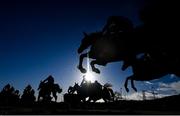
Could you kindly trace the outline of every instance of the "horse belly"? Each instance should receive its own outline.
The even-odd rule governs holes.
[[[118,51],[117,53],[117,47],[115,46],[111,43],[107,41],[103,41],[105,42],[97,42],[94,46],[93,48],[92,46],[92,50],[91,50],[93,54],[94,57],[95,55],[97,59],[100,59],[104,61],[111,61],[113,59],[117,59],[118,54],[117,56]]]
[[[148,68],[147,69],[144,67],[145,68],[136,72],[134,72],[136,77],[135,81],[136,80],[143,81],[148,81],[161,78],[162,77],[170,73],[166,70],[164,70],[160,67],[156,67]]]

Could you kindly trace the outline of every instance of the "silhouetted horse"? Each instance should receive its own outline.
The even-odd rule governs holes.
[[[132,66],[134,74],[126,79],[125,86],[125,87],[128,92],[127,83],[129,79],[132,79],[131,83],[134,90],[136,90],[135,86],[134,88],[133,80],[143,81],[147,80],[151,80],[160,78],[165,75],[170,74],[180,75],[179,72],[180,59],[179,54],[175,52],[175,48],[171,49],[167,47],[165,47],[169,45],[167,43],[162,45],[156,43],[156,45],[153,44],[153,41],[150,41],[150,38],[146,43],[146,39],[141,43],[144,45],[141,45],[140,40],[138,44],[138,42],[134,42],[136,40],[135,38],[133,42],[132,40],[132,45],[129,38],[132,36],[128,36],[127,33],[121,33],[121,35],[117,35],[113,37],[109,38],[102,36],[100,32],[96,32],[98,33],[93,33],[89,35],[85,34],[85,36],[81,43],[81,44],[78,50],[78,53],[82,53],[85,49],[91,46],[90,51],[86,53],[81,54],[80,57],[79,64],[78,68],[79,68],[81,72],[85,73],[86,71],[87,70],[82,67],[83,58],[89,56],[89,58],[96,59],[91,62],[92,71],[99,73],[101,72],[94,66],[95,64],[102,65],[106,66],[105,65],[110,62],[120,61],[124,61],[125,64],[123,65],[122,69],[125,70],[128,66]],[[138,61],[136,57],[139,53],[149,54],[149,56],[151,56],[153,61],[144,61],[140,60]],[[149,40],[151,44],[148,44]],[[137,45],[137,48],[133,46]],[[150,34],[152,33],[147,33]],[[154,36],[149,36],[152,37]]]
[[[76,89],[78,96],[79,94],[80,99],[84,101],[82,102],[85,102],[87,97],[89,97],[88,102],[90,102],[92,100],[95,102],[100,99],[102,98],[105,102],[113,100],[112,98],[114,97],[114,94],[112,89],[105,87],[102,88],[104,89],[97,89],[97,87],[92,84],[90,88],[86,89],[88,88],[84,88],[80,86],[76,83],[75,83],[74,87],[73,87],[75,91]]]
[[[15,90],[15,88],[9,84],[5,85],[4,87],[0,93],[0,104],[8,104],[6,105],[18,104],[20,100],[19,90]]]
[[[135,30],[139,37],[142,37],[141,42],[144,46],[143,48],[141,45],[140,49],[147,48],[145,52],[150,54],[151,60],[150,59],[145,61],[141,60],[137,60],[131,63],[133,71],[134,74],[126,79],[125,85],[126,91],[129,91],[128,87],[127,89],[128,80],[131,80],[131,84],[133,89],[136,91],[136,89],[133,82],[134,80],[141,81],[151,80],[160,78],[168,74],[174,74],[179,77],[180,77],[180,55],[178,50],[179,48],[179,38],[179,29],[176,27],[180,27],[179,14],[179,9],[179,5],[180,4],[175,1],[160,1],[156,0],[158,1],[150,5],[144,9],[140,12],[140,18],[143,22],[144,24],[140,27]],[[169,9],[166,9],[168,5]]]
[[[51,101],[51,97],[50,94],[51,96],[51,91],[47,83],[44,83],[41,81],[38,88],[39,92],[38,97],[38,101],[40,101],[41,96],[43,100],[46,101]]]
[[[133,44],[128,41],[128,38],[131,36],[127,33],[122,33],[118,35],[115,35],[111,37],[102,36],[102,34],[101,32],[97,32],[89,35],[85,33],[84,32],[85,37],[83,38],[80,46],[78,50],[78,53],[81,53],[90,46],[91,46],[90,51],[87,52],[80,55],[79,63],[78,67],[79,69],[82,73],[86,73],[86,69],[82,66],[83,60],[86,57],[90,57],[88,58],[96,59],[90,62],[93,71],[97,73],[100,73],[99,69],[97,69],[94,65],[96,64],[105,66],[107,63],[119,61],[124,61],[124,64],[122,68],[124,70],[127,68],[132,60],[130,59],[133,59],[137,56],[135,55],[141,52],[137,50],[134,49],[136,48],[131,48],[131,44]]]
[[[57,93],[61,93],[62,92],[62,88],[59,88],[61,87],[57,84],[54,84],[54,86],[52,92],[53,95],[55,99],[55,103],[57,100]]]
[[[154,59],[148,58],[142,57],[144,58],[134,60],[134,62],[132,64],[133,75],[128,77],[127,78],[124,85],[127,92],[130,90],[127,88],[128,84],[128,80],[131,80],[131,85],[134,90],[137,91],[137,90],[134,85],[134,80],[139,81],[147,81],[155,79],[158,79],[168,74],[174,74],[179,77],[180,77],[180,61],[175,62],[168,62],[167,63],[168,59],[163,61],[164,60],[155,58]]]
[[[56,93],[61,93],[62,91],[62,90],[58,84],[54,84],[52,88],[49,87],[48,83],[44,83],[41,81],[39,86],[38,89],[39,90],[38,101],[40,101],[41,96],[43,99],[43,101],[47,101],[50,102],[52,98],[51,96],[51,92],[52,94],[55,99],[55,101],[57,101],[57,97]]]
[[[24,104],[33,104],[35,102],[36,98],[34,94],[35,94],[35,92],[33,88],[32,89],[31,85],[27,85],[25,88],[21,97],[21,102]]]

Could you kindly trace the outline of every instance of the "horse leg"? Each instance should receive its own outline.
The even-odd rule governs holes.
[[[137,90],[135,86],[134,85],[134,79],[131,78],[131,85],[133,89],[137,92]]]
[[[91,66],[93,71],[100,74],[100,70],[99,69],[95,67],[95,64],[106,66],[104,65],[108,64],[104,62],[100,62],[99,60],[93,60],[93,62],[92,60],[90,64]]]
[[[108,91],[109,91],[111,95],[110,96],[110,100],[114,101],[114,93],[112,89],[108,89]]]
[[[103,99],[106,104],[107,102],[107,96],[105,95],[106,93],[104,90],[102,94],[102,99]]]
[[[55,102],[57,102],[57,97],[56,93],[53,93],[54,99],[55,97]]]
[[[97,100],[93,100],[93,103],[96,103]]]
[[[129,90],[127,86],[128,86],[128,80],[132,78],[132,76],[129,76],[128,78],[127,76],[124,86],[127,92],[129,92]]]
[[[86,73],[87,72],[85,68],[84,69],[82,65],[83,61],[83,60],[86,56],[87,58],[88,53],[85,53],[80,55],[78,68],[82,73]]]
[[[43,95],[41,91],[40,91],[38,95],[38,101],[40,101],[40,99]]]
[[[86,98],[84,98],[82,100],[84,104],[86,102]]]
[[[106,98],[103,98],[104,102],[107,103],[107,102]]]
[[[57,102],[57,95],[53,96],[55,97],[55,102]]]
[[[38,95],[38,101],[40,101],[40,95]]]
[[[92,72],[93,71],[97,73],[100,73],[100,70],[94,66],[96,65],[94,64],[97,64],[97,60],[93,60],[93,62],[92,60],[90,64],[92,68]]]

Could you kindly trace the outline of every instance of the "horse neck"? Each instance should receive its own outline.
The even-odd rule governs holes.
[[[88,38],[88,43],[86,48],[87,48],[95,43],[96,38],[90,38],[92,37]]]
[[[91,37],[88,37],[88,40],[91,46],[94,42],[95,44],[95,41],[102,37],[102,35],[98,33],[93,33],[89,36]]]

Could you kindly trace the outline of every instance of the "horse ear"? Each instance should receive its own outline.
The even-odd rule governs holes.
[[[89,35],[85,32],[83,32],[84,36],[88,36]]]

